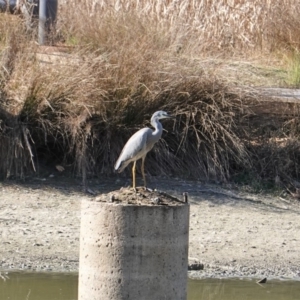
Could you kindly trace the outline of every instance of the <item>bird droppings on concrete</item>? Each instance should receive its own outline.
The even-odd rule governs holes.
[[[116,190],[106,194],[102,194],[95,197],[93,201],[102,202],[108,202],[117,204],[142,205],[147,205],[151,206],[156,205],[173,206],[177,206],[186,203],[185,201],[181,201],[178,199],[168,194],[163,192],[142,187],[137,187],[135,191],[132,187],[127,187],[125,188],[121,188],[120,190]]]

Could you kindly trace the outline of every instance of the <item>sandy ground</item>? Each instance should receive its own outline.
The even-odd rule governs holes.
[[[149,186],[169,193],[182,199],[182,192],[188,192],[190,204],[190,237],[189,252],[190,262],[200,262],[204,266],[204,270],[188,272],[191,277],[239,277],[243,276],[287,278],[300,279],[300,206],[298,200],[267,195],[249,194],[218,186],[178,180],[157,179],[151,178],[149,182]],[[80,181],[70,180],[57,174],[53,177],[32,178],[23,183],[8,181],[0,183],[0,271],[16,269],[54,271],[78,271],[80,214],[80,199],[95,196],[82,194]],[[129,183],[122,179],[89,181],[89,192],[93,192],[97,195],[117,189]]]

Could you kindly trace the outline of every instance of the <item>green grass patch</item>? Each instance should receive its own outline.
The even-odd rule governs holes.
[[[295,88],[299,88],[300,86],[300,52],[298,51],[293,51],[293,53],[289,55],[287,59],[288,75],[288,81],[289,85]]]

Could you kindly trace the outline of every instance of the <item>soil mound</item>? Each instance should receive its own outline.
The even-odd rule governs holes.
[[[123,186],[120,190],[116,190],[107,194],[102,194],[96,197],[94,201],[105,202],[110,202],[126,204],[133,205],[149,205],[149,206],[153,205],[176,206],[181,205],[187,201],[187,195],[188,194],[184,193],[182,201],[168,194],[161,191],[149,189],[149,188],[140,187],[136,188],[136,192],[133,188],[128,187],[124,189]]]

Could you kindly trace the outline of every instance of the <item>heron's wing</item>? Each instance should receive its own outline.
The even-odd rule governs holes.
[[[132,135],[125,145],[115,165],[115,170],[122,172],[125,167],[132,161],[139,159],[146,154],[147,146],[147,142],[148,136],[152,135],[152,130],[149,128],[144,128],[134,133],[136,134]]]

